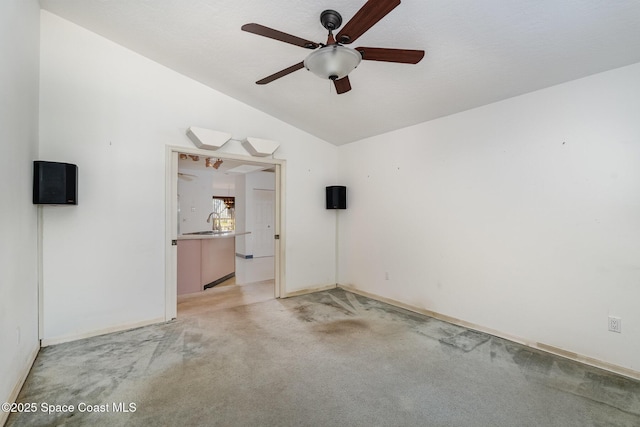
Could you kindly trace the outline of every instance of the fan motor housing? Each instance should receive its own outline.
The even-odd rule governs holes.
[[[341,26],[342,22],[342,17],[337,11],[333,10],[326,10],[321,13],[320,20],[321,24],[322,22],[323,27],[330,31],[335,30]]]

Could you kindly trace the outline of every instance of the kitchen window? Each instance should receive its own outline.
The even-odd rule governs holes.
[[[221,231],[235,231],[235,198],[226,196],[213,196],[213,209],[212,211],[214,216],[213,220],[218,223],[214,223],[214,229]]]

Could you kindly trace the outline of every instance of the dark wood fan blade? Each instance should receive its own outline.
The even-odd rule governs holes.
[[[350,82],[348,76],[346,76],[340,79],[334,80],[334,84],[336,89],[337,94],[341,94],[347,92],[351,90],[351,87]]]
[[[316,49],[320,44],[300,38],[277,30],[254,23],[242,25],[241,30],[262,36],[309,49]]]
[[[392,49],[384,48],[358,47],[356,50],[361,53],[363,60],[367,60],[391,62],[412,64],[416,64],[421,61],[425,54],[426,53],[422,50]]]
[[[294,65],[271,75],[260,80],[256,82],[256,84],[263,85],[285,76],[298,70],[304,68],[304,61]]]
[[[352,43],[402,2],[399,0],[369,0],[364,5],[341,30],[336,37],[337,41],[344,44]]]

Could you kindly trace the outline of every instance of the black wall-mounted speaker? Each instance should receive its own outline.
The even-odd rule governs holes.
[[[326,186],[326,209],[346,209],[346,186]]]
[[[34,161],[33,200],[34,204],[76,205],[78,204],[77,195],[77,191],[78,167],[73,164],[43,161]]]

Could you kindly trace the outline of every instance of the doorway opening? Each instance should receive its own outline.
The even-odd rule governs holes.
[[[267,291],[272,299],[284,295],[284,193],[284,160],[249,157],[182,147],[167,147],[166,194],[166,294],[165,319],[169,320],[177,317],[178,296],[181,302],[203,292],[207,288],[220,294],[226,285],[248,285],[244,290],[259,289],[263,296]]]

